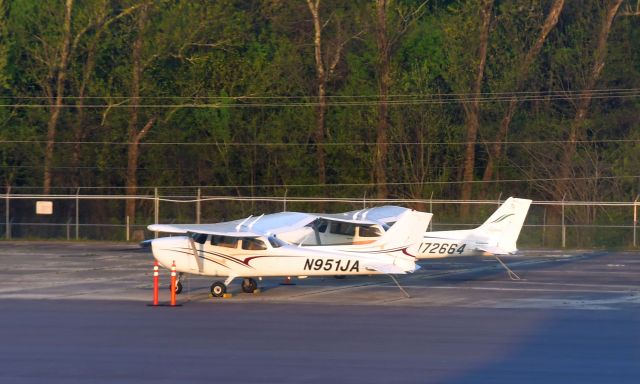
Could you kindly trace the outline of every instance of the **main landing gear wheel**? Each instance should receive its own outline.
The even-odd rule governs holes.
[[[184,273],[180,272],[177,277],[176,281],[175,294],[177,295],[181,293],[183,289],[183,285],[182,285],[181,281],[183,277]],[[171,290],[171,286],[169,286],[169,290]]]
[[[211,285],[210,291],[212,296],[217,297],[221,297],[226,293],[226,289],[227,289],[225,284],[221,282],[216,282]]]
[[[257,288],[257,283],[254,279],[250,278],[245,278],[242,283],[242,291],[245,293],[253,293]]]
[[[181,282],[179,280],[176,284],[175,291],[176,294],[180,294],[182,292],[183,288],[183,286]]]

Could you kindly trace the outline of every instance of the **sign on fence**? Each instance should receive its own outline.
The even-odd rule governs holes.
[[[41,215],[52,215],[53,213],[53,202],[51,201],[36,201],[36,214]]]

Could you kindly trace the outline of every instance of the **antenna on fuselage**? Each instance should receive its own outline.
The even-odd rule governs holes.
[[[251,230],[254,224],[261,219],[264,215],[265,214],[262,214],[253,221],[248,225],[248,229]]]
[[[239,232],[242,227],[245,223],[246,222],[254,216],[251,215],[248,217],[240,223],[235,227],[236,231]]]

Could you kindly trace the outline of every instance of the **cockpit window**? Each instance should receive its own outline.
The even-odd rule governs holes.
[[[359,233],[360,237],[379,237],[381,236],[381,232],[379,228],[375,226],[360,226]]]
[[[272,236],[268,238],[268,239],[270,243],[273,248],[278,248],[284,246],[286,243],[279,239],[273,236]]]
[[[200,244],[204,244],[206,241],[208,236],[207,234],[195,233],[191,233],[190,236],[193,240],[195,242]]]
[[[211,245],[230,248],[236,248],[238,239],[233,237],[228,236],[216,235],[212,235],[211,240]]]
[[[328,225],[328,224],[327,220],[321,219],[319,219],[316,224],[317,226],[318,232],[323,233],[325,232]]]
[[[355,235],[355,225],[351,223],[339,222],[332,222],[330,227],[330,231],[331,233],[344,235],[353,236]]]
[[[255,238],[244,238],[242,241],[242,249],[247,250],[263,250],[267,249],[266,245],[265,244],[262,240]]]

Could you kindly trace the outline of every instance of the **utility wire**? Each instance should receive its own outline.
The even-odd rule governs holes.
[[[483,145],[499,144],[508,145],[530,145],[563,144],[571,142],[578,144],[633,143],[639,143],[640,139],[612,139],[578,140],[574,141],[566,140],[513,141],[487,141],[469,142],[465,141],[453,142],[388,142],[384,143],[368,142],[361,142],[307,143],[252,142],[144,142],[140,142],[139,145],[153,146],[168,145],[174,146],[178,145],[195,146],[225,146],[248,147],[300,147],[315,146],[330,147],[353,146],[375,146],[379,145],[394,146],[431,146],[466,145],[470,144]],[[56,141],[55,144],[66,145],[74,145],[78,144],[87,145],[130,145],[130,142],[122,141]],[[46,144],[47,140],[0,140],[0,144]]]
[[[473,94],[446,94],[398,96],[391,96],[386,100],[381,100],[379,96],[333,96],[325,104],[332,107],[371,106],[377,106],[383,104],[395,106],[453,104],[479,102],[485,103],[492,102],[506,102],[515,99],[521,102],[532,101],[577,100],[585,98],[597,99],[618,98],[624,99],[640,97],[640,89],[636,88],[629,89],[601,90],[567,91],[534,92],[516,93],[488,93],[477,96]],[[276,96],[268,97],[188,97],[181,96],[177,97],[144,97],[140,99],[159,100],[183,99],[196,100],[222,100],[218,103],[173,103],[137,104],[125,103],[131,97],[93,97],[89,100],[123,100],[118,103],[86,104],[63,104],[58,106],[62,108],[149,108],[166,109],[185,108],[209,108],[213,109],[234,108],[298,107],[316,107],[322,103],[315,101],[257,102],[252,100],[272,99],[276,100],[317,99],[317,96],[291,97]],[[35,104],[21,103],[1,103],[0,107],[23,108],[49,108],[57,106],[51,103],[39,103]],[[50,98],[32,97],[7,97],[1,99],[36,100],[50,100]],[[68,95],[67,100],[80,99]],[[349,98],[357,99],[353,101],[341,100]]]
[[[151,188],[168,189],[190,188],[221,189],[229,188],[238,189],[267,188],[303,188],[316,187],[320,188],[335,187],[372,187],[382,185],[392,186],[431,185],[435,184],[440,185],[456,185],[468,183],[467,181],[424,181],[420,182],[398,182],[376,183],[369,182],[365,183],[350,183],[312,184],[264,184],[248,185],[244,184],[240,185],[217,185],[203,186],[199,185],[189,186],[138,186],[138,189],[147,189]],[[640,175],[624,175],[620,176],[594,176],[578,177],[556,178],[540,178],[518,179],[490,180],[489,181],[479,180],[470,181],[469,183],[478,184],[501,183],[536,182],[550,182],[570,180],[608,180],[631,179],[640,179]],[[59,186],[52,189],[72,189],[76,188],[87,189],[101,189],[110,190],[124,189],[127,187],[111,187],[71,186]],[[12,187],[12,189],[20,188],[29,189],[40,188],[37,186],[25,186],[23,187]]]

